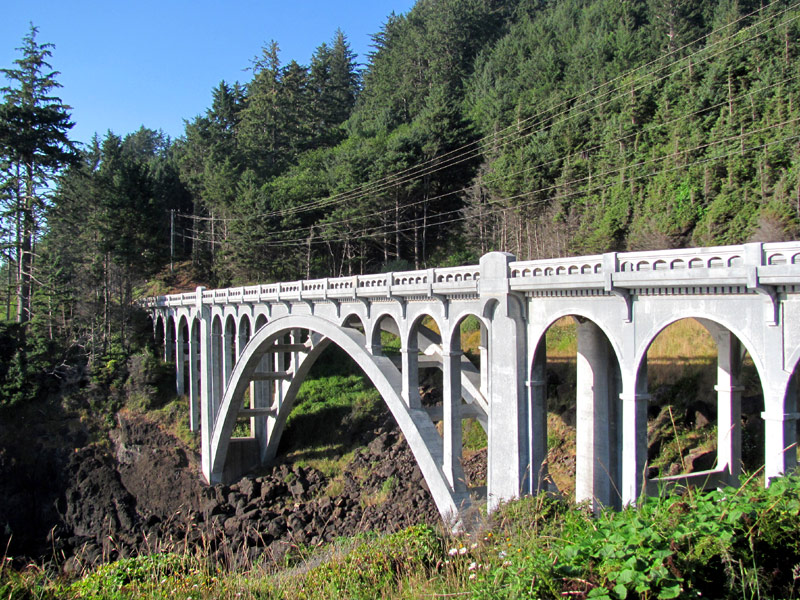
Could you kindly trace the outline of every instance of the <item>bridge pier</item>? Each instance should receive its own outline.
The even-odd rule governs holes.
[[[528,402],[526,391],[527,369],[526,332],[522,299],[509,293],[509,265],[514,259],[512,254],[496,252],[481,257],[479,291],[484,307],[484,317],[490,321],[488,383],[489,414],[487,472],[487,502],[490,512],[502,502],[518,497],[530,487],[530,454]]]
[[[634,504],[645,491],[646,469],[648,455],[647,416],[649,400],[647,373],[647,357],[645,353],[637,370],[633,372],[623,371],[621,402],[621,453],[620,492],[622,505]]]
[[[548,446],[547,439],[548,435],[547,410],[547,362],[546,341],[544,335],[536,346],[530,378],[527,383],[528,389],[529,418],[531,469],[530,486],[524,491],[527,493],[536,494],[547,489],[547,479],[548,471],[547,466]]]
[[[717,375],[718,379],[715,388],[717,392],[717,470],[725,472],[721,475],[728,485],[738,486],[741,469],[742,432],[741,413],[741,398],[744,387],[739,384],[743,352],[739,339],[729,331],[725,330],[714,336],[717,343],[718,353]]]
[[[443,434],[442,438],[443,450],[443,471],[448,482],[455,492],[467,489],[461,461],[462,457],[462,420],[461,361],[463,353],[459,351],[442,349],[443,380]]]
[[[189,415],[190,431],[195,432],[199,431],[200,427],[200,326],[195,319],[189,329],[188,351],[189,357]]]
[[[604,506],[620,506],[619,479],[620,446],[618,442],[619,388],[619,370],[613,350],[601,329],[591,321],[579,322],[577,329],[576,435],[576,502],[589,501],[595,511]]]
[[[176,324],[175,363],[175,373],[176,393],[179,397],[185,394],[184,380],[185,378],[185,363],[186,359],[188,342],[184,334],[184,327],[179,320]]]

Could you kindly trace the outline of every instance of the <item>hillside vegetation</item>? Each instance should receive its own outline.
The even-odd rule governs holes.
[[[319,551],[304,551],[276,575],[255,570],[245,574],[226,573],[190,551],[183,554],[143,555],[102,566],[74,583],[63,582],[34,567],[20,573],[0,567],[0,593],[6,598],[135,599],[158,598],[248,598],[279,599],[468,597],[481,599],[536,598],[794,598],[800,596],[800,548],[796,533],[800,523],[800,479],[786,476],[767,489],[752,481],[741,488],[642,501],[639,507],[593,515],[591,511],[543,496],[511,502],[499,509],[481,530],[454,538],[426,526],[414,526],[388,536],[343,539]]]

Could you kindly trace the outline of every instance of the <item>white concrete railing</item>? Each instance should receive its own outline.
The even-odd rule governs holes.
[[[508,275],[510,291],[520,292],[550,289],[632,289],[659,286],[691,286],[710,285],[743,286],[800,284],[800,241],[788,242],[639,252],[609,253],[599,255],[510,262]],[[385,299],[419,296],[427,297],[479,292],[480,265],[285,282],[175,294],[145,299],[141,303],[144,307],[197,305],[199,299],[204,304],[211,304],[343,300],[358,298]]]

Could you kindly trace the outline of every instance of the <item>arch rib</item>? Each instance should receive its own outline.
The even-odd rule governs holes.
[[[340,347],[358,364],[377,389],[397,422],[411,449],[440,513],[446,522],[455,524],[460,515],[469,505],[468,494],[455,493],[447,481],[442,470],[441,439],[426,411],[422,409],[411,409],[406,406],[397,390],[401,389],[400,374],[389,358],[371,355],[364,346],[364,338],[359,332],[345,328],[320,317],[307,315],[289,315],[275,319],[256,332],[245,347],[231,374],[230,383],[225,391],[213,429],[209,448],[202,451],[210,453],[209,472],[203,474],[210,483],[217,483],[222,480],[227,453],[238,410],[238,405],[257,367],[266,347],[273,343],[288,330],[305,329],[323,336]]]

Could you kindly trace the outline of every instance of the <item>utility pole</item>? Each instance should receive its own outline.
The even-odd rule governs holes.
[[[171,209],[170,212],[170,271],[172,274],[173,270],[174,244],[174,225],[175,209]]]

